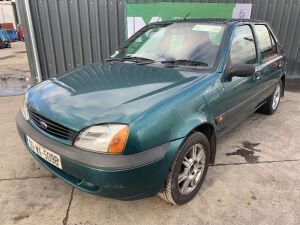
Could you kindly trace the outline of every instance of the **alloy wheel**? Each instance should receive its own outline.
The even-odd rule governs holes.
[[[204,150],[204,146],[200,144],[196,144],[191,147],[187,153],[184,158],[181,166],[181,170],[178,176],[178,182],[179,192],[183,195],[187,195],[191,193],[197,186],[203,174],[204,169],[205,167],[206,159],[206,155]]]
[[[272,109],[274,110],[276,109],[278,105],[280,100],[280,96],[281,90],[280,84],[277,84],[273,97],[272,105]]]

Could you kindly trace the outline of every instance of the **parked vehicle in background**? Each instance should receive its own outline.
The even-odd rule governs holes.
[[[0,40],[0,49],[5,48],[5,44],[4,41],[2,41],[1,37]]]
[[[10,38],[9,37],[5,30],[1,29],[0,30],[0,37],[1,43],[0,47],[3,48],[11,48]]]
[[[13,23],[0,23],[0,25],[1,29],[8,30],[14,29],[14,27]]]
[[[9,37],[10,41],[18,41],[19,39],[17,31],[14,29],[8,29],[10,30],[5,30],[7,34]]]
[[[24,39],[23,26],[20,24],[17,25],[17,29],[18,37],[19,41],[24,41]]]
[[[198,192],[204,181],[209,165],[214,163],[216,155],[216,142],[220,137],[257,110],[270,115],[275,113],[284,94],[286,66],[286,58],[281,45],[268,24],[262,21],[231,19],[204,19],[200,20],[178,20],[153,23],[144,27],[130,38],[105,62],[98,62],[78,68],[37,84],[28,91],[16,120],[20,136],[27,149],[34,158],[57,177],[81,190],[103,196],[126,200],[152,196],[156,194],[173,204],[183,204],[191,200]]]
[[[16,30],[13,25],[13,23],[0,23],[0,29],[4,30],[8,36],[11,43],[13,41],[18,41],[19,39],[18,34]]]

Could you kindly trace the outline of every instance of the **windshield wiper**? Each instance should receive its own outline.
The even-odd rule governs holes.
[[[160,61],[160,63],[165,64],[180,65],[196,66],[203,66],[207,67],[208,65],[208,64],[203,62],[190,60],[182,59],[180,60],[172,60]]]
[[[108,58],[103,61],[123,61],[122,58]]]
[[[149,61],[153,62],[154,60],[147,58],[135,56],[126,56],[121,58],[124,60],[133,61],[139,62],[144,61]]]
[[[147,61],[154,62],[154,60],[142,57],[134,56],[124,56],[126,57],[116,58],[109,58],[104,61],[133,61],[138,63],[143,61]]]

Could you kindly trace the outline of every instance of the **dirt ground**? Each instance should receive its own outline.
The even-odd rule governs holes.
[[[6,74],[12,71],[15,71],[23,74],[29,77],[30,76],[30,72],[27,57],[27,55],[24,42],[13,42],[12,44],[12,48],[10,48],[0,49],[0,75]]]
[[[0,96],[15,95],[23,94],[26,90],[32,83],[30,78],[30,74],[26,51],[24,42],[13,42],[11,48],[0,49]]]

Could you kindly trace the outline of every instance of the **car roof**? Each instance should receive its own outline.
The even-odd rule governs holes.
[[[173,20],[163,21],[151,23],[152,24],[160,24],[177,23],[198,23],[196,22],[212,23],[227,24],[242,23],[246,22],[253,23],[266,23],[266,22],[261,20],[247,19],[237,19],[219,18],[203,18],[201,19],[187,19]]]

